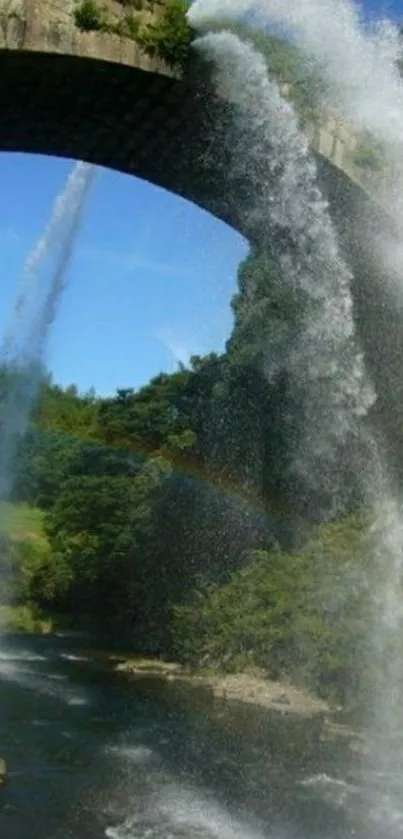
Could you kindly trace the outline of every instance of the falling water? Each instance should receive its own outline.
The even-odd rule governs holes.
[[[341,461],[362,436],[361,421],[374,401],[374,394],[365,374],[362,355],[356,345],[350,288],[352,277],[340,254],[328,210],[316,183],[316,166],[310,155],[308,143],[299,128],[291,105],[282,98],[275,82],[269,79],[264,59],[250,46],[228,32],[202,37],[195,46],[215,62],[217,87],[226,98],[236,103],[234,123],[229,144],[228,181],[249,183],[249,200],[245,208],[249,226],[260,231],[274,243],[281,276],[280,282],[291,290],[305,310],[297,341],[267,345],[265,374],[271,379],[281,370],[286,370],[290,384],[301,406],[302,430],[294,447],[292,465],[293,477],[307,489],[316,505],[320,503],[325,514],[333,516],[343,508],[345,489]]]
[[[74,167],[63,190],[56,200],[48,224],[27,260],[22,275],[11,320],[5,334],[0,352],[1,363],[7,374],[6,397],[2,400],[0,418],[0,494],[4,499],[9,496],[13,483],[13,460],[19,437],[25,432],[34,400],[44,372],[44,364],[47,339],[65,283],[66,274],[80,227],[85,199],[95,174],[94,168],[84,163],[78,163]]]
[[[190,22],[197,28],[204,28],[211,19],[239,18],[247,19],[250,26],[282,33],[298,45],[304,54],[320,72],[324,98],[321,104],[339,114],[358,132],[368,133],[384,152],[390,175],[382,185],[382,198],[392,216],[403,215],[403,87],[398,62],[402,57],[402,41],[397,28],[387,19],[365,23],[361,6],[348,0],[238,0],[196,0],[189,13]]]
[[[327,84],[326,104],[339,105],[343,115],[349,119],[358,130],[368,130],[379,139],[383,139],[389,144],[395,143],[400,149],[402,144],[403,110],[403,92],[396,62],[401,55],[401,45],[397,31],[387,20],[365,27],[360,6],[347,0],[290,0],[286,3],[281,0],[196,0],[189,13],[190,22],[199,27],[216,17],[221,18],[248,17],[248,25],[257,26],[264,29],[279,27],[299,45],[305,54],[311,57],[320,68],[323,79]]]
[[[213,59],[220,92],[236,104],[236,123],[229,148],[231,170],[249,179],[252,221],[262,231],[262,217],[267,223],[268,233],[281,243],[278,255],[283,282],[306,293],[308,302],[305,326],[296,345],[290,347],[285,361],[293,383],[303,387],[304,397],[305,430],[295,462],[297,470],[305,472],[318,489],[335,491],[334,513],[338,511],[340,496],[338,461],[347,437],[359,444],[364,432],[361,420],[374,400],[354,333],[350,289],[352,277],[339,254],[328,212],[317,188],[315,168],[291,110],[268,77],[264,59],[229,33],[202,37],[197,46]],[[400,49],[394,28],[386,24],[364,32],[356,6],[342,0],[288,0],[266,0],[252,5],[241,0],[221,4],[211,0],[196,0],[188,16],[196,29],[214,14],[220,17],[253,11],[257,20],[278,25],[291,31],[302,49],[321,67],[331,104],[341,107],[356,128],[368,130],[382,143],[388,164],[394,168],[394,185],[386,184],[389,205],[396,219],[401,219],[403,178],[400,160],[403,149],[403,88],[396,65]],[[367,699],[377,747],[371,758],[372,767],[387,774],[387,785],[401,762],[401,749],[396,750],[396,739],[401,727],[403,596],[403,517],[399,495],[388,478],[378,446],[366,431],[368,466],[358,475],[364,492],[373,509],[372,553],[376,561],[371,634],[373,695]],[[388,787],[372,803],[371,816],[381,812],[386,826],[387,815],[381,801],[392,803]],[[387,253],[386,243],[377,241],[377,259],[385,264]],[[276,348],[268,347],[270,365],[277,364]],[[391,805],[394,809],[402,791]]]

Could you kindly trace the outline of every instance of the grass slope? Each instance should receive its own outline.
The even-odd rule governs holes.
[[[6,536],[13,541],[34,540],[37,542],[42,542],[44,546],[47,545],[47,540],[44,530],[44,512],[38,508],[32,507],[27,504],[20,504],[4,501],[0,501],[0,528]]]

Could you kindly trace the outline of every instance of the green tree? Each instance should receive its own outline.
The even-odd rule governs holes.
[[[352,515],[342,521],[321,527],[300,552],[291,554],[284,553],[275,545],[271,550],[253,552],[247,565],[233,573],[225,585],[205,585],[194,591],[188,603],[174,608],[174,636],[179,654],[190,663],[216,665],[235,671],[253,665],[263,668],[272,679],[287,676],[327,696],[348,701],[366,690],[369,663],[368,632],[371,601],[369,582],[371,575],[367,564],[369,536],[367,525],[360,515]]]

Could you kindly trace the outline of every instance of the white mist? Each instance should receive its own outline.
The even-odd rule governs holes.
[[[301,404],[302,436],[294,450],[292,468],[295,478],[310,488],[313,497],[323,501],[327,515],[334,516],[345,505],[343,471],[340,466],[340,454],[361,438],[361,418],[366,415],[375,397],[364,368],[362,353],[356,343],[351,290],[352,275],[342,258],[327,206],[317,186],[316,167],[309,150],[308,142],[299,127],[291,105],[283,99],[276,83],[269,79],[265,61],[257,51],[234,35],[223,32],[205,36],[196,42],[195,48],[214,60],[217,88],[229,101],[236,101],[236,115],[228,142],[228,183],[248,183],[249,203],[244,210],[248,215],[248,226],[263,232],[273,242],[281,275],[278,281],[304,302],[305,311],[296,340],[276,342],[276,334],[267,341],[265,374],[271,379],[278,371],[285,370]]]
[[[396,262],[403,237],[403,88],[395,62],[401,51],[396,30],[387,22],[370,27],[364,25],[358,7],[344,0],[268,0],[248,4],[238,0],[196,0],[189,13],[191,25],[205,32],[209,19],[238,18],[251,11],[254,23],[289,33],[308,57],[320,68],[325,82],[327,104],[343,113],[358,131],[366,130],[382,145],[388,166],[394,167],[394,182],[386,181],[383,194],[396,227],[393,255],[397,292],[402,300],[403,265]],[[396,790],[396,780],[401,770],[403,750],[399,741],[403,719],[401,698],[403,691],[402,643],[403,635],[403,513],[399,495],[391,485],[376,444],[369,439],[371,454],[367,468],[360,477],[364,491],[373,508],[372,556],[375,560],[372,624],[368,631],[374,670],[374,690],[368,700],[374,743],[369,765],[376,774],[384,773],[386,786],[382,793],[376,792],[371,803],[371,818],[382,811],[384,827],[389,822],[381,801],[390,800],[395,819],[403,793],[403,784]],[[277,215],[277,220],[288,225],[303,252],[310,235],[305,226],[310,216],[310,206],[301,204],[301,179],[297,174],[302,148],[285,175],[293,157],[286,159],[291,125],[295,126],[285,104],[278,108],[278,92],[268,79],[265,61],[252,56],[249,47],[236,45],[229,33],[219,36],[207,36],[200,42],[215,60],[221,89],[242,108],[238,120],[238,149],[231,138],[232,157],[238,166],[243,154],[244,178],[250,178],[256,154],[260,155],[260,180],[266,176],[267,190],[252,182],[251,194],[257,194],[257,208],[251,203],[251,213],[267,212],[268,224]],[[313,267],[311,288],[315,295],[324,299],[323,318],[314,319],[307,330],[308,342],[304,338],[296,349],[289,348],[295,374],[305,385],[318,446],[306,435],[300,456],[303,463],[332,474],[329,451],[336,451],[331,421],[337,416],[335,395],[338,387],[345,393],[347,382],[357,381],[352,402],[356,409],[345,411],[341,427],[355,427],[356,410],[361,401],[363,415],[370,405],[370,391],[359,350],[341,336],[340,323],[344,306],[344,324],[352,337],[354,333],[348,301],[351,276],[340,258],[326,209],[323,204],[317,220],[315,247],[323,258]],[[318,404],[315,364],[330,371],[332,363],[336,385],[327,403],[325,392]],[[286,251],[283,257],[283,281],[292,283],[308,276]],[[389,265],[388,242],[379,240],[375,256],[382,265]],[[274,139],[264,161],[262,154],[262,141],[266,124]],[[305,172],[314,184],[314,168],[305,149]],[[339,287],[327,277],[337,263],[339,267]],[[276,179],[273,175],[279,155],[282,162]],[[389,783],[393,775],[394,794]],[[337,475],[337,464],[335,460],[333,474]]]
[[[74,167],[64,188],[55,202],[48,224],[26,262],[20,282],[12,315],[0,349],[0,365],[4,370],[8,379],[6,393],[0,405],[0,498],[5,499],[9,498],[14,482],[14,460],[19,440],[27,429],[30,415],[45,371],[44,366],[48,336],[62,295],[71,258],[80,228],[85,200],[94,177],[95,168],[79,162]]]

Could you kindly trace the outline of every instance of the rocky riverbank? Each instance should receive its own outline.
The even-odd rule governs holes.
[[[195,688],[201,688],[210,692],[213,698],[229,702],[235,702],[250,705],[286,716],[302,719],[318,720],[321,732],[320,740],[327,742],[345,740],[353,751],[363,753],[367,750],[365,734],[348,724],[342,708],[333,706],[328,702],[303,689],[296,686],[287,681],[277,681],[268,679],[265,673],[257,670],[245,673],[228,674],[199,670],[190,670],[177,663],[138,657],[128,658],[114,656],[114,668],[117,672],[127,674],[131,679],[158,678],[164,681],[182,683]]]
[[[196,670],[192,671],[176,663],[134,657],[116,661],[115,668],[118,672],[125,673],[134,678],[158,677],[168,681],[180,681],[209,690],[215,698],[252,704],[268,709],[308,717],[330,713],[331,709],[327,702],[287,682],[269,680],[264,673],[256,670],[247,673],[227,674]]]

